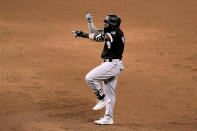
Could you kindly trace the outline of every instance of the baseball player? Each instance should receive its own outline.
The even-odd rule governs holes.
[[[119,74],[124,68],[122,61],[122,56],[124,48],[125,40],[124,35],[120,28],[121,19],[116,15],[108,15],[104,20],[104,29],[102,30],[97,30],[93,23],[92,15],[88,13],[86,13],[86,18],[88,22],[89,31],[90,33],[88,34],[81,31],[72,31],[76,37],[88,38],[89,39],[98,42],[105,42],[101,58],[105,60],[98,66],[92,70],[86,75],[85,79],[88,84],[93,90],[97,97],[99,101],[98,102],[93,108],[93,110],[99,110],[103,108],[104,107],[106,107],[105,113],[104,117],[94,121],[97,124],[103,125],[104,124],[113,124],[113,112],[115,101],[115,91],[117,80]],[[100,82],[101,80],[103,88],[101,87]]]

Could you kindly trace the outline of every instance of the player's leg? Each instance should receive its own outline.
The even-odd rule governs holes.
[[[108,98],[112,101],[110,103],[106,105],[106,109],[104,117],[108,117],[113,118],[113,111],[115,103],[115,90],[117,82],[117,80],[118,76],[114,76],[116,77],[113,77],[110,79],[103,81],[103,86],[104,92],[107,98]]]
[[[105,96],[105,95],[102,88],[101,87],[100,82],[99,84],[100,80],[97,78],[102,75],[102,74],[105,70],[104,69],[110,68],[107,66],[103,63],[104,64],[102,64],[99,66],[98,66],[92,70],[86,75],[85,79],[88,84],[93,90],[99,100],[102,100]]]
[[[101,87],[99,82],[103,80],[105,80],[115,76],[119,74],[120,72],[120,70],[118,64],[111,62],[105,62],[103,63],[99,66],[90,71],[86,76],[86,78],[85,78],[90,87],[93,89],[96,95],[99,100],[104,100],[102,101],[98,101],[101,103],[97,103],[97,105],[92,109],[97,110],[98,110],[102,108],[108,103],[110,102],[110,99],[109,98],[105,98],[105,95],[102,88]]]
[[[117,76],[114,76],[116,77],[112,77],[111,79],[106,80],[102,82],[105,95],[106,95],[105,97],[110,99],[110,103],[107,104],[106,107],[105,113],[104,117],[98,120],[94,121],[97,124],[111,124],[115,123],[113,121],[113,113],[115,102],[115,91],[117,80]]]
[[[112,68],[110,62],[109,64],[107,63],[102,63],[102,64],[98,66],[92,70],[86,75],[85,79],[88,84],[93,90],[99,100],[102,100],[105,96],[105,95],[102,88],[101,87],[99,81],[100,83],[101,79],[99,77],[103,75],[106,72]],[[105,77],[104,79],[106,79]]]

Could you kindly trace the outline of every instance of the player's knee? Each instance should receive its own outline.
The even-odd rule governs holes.
[[[85,78],[85,81],[88,83],[92,81],[93,81],[93,80],[89,74],[87,74]]]

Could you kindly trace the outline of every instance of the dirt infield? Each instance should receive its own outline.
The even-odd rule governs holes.
[[[124,0],[120,1],[104,0],[28,0],[0,0],[0,131],[46,131],[89,130],[108,131],[112,130],[123,131],[197,131],[197,22],[197,0]],[[114,13],[119,15],[122,19],[122,23],[121,28],[124,32],[126,40],[125,50],[123,60],[126,70],[120,74],[116,91],[116,102],[114,114],[114,125],[106,126],[99,126],[94,124],[93,121],[103,116],[105,110],[97,111],[93,111],[92,108],[95,104],[96,100],[95,96],[84,80],[85,75],[93,68],[102,62],[100,55],[103,48],[103,44],[90,41],[86,39],[74,39],[71,30],[82,30],[88,33],[88,28],[85,16],[86,11],[93,13],[96,28],[103,28],[103,20],[107,14]]]

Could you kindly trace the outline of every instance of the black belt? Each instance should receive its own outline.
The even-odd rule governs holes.
[[[104,62],[111,62],[115,59],[104,59]],[[121,60],[120,58],[119,60]]]

